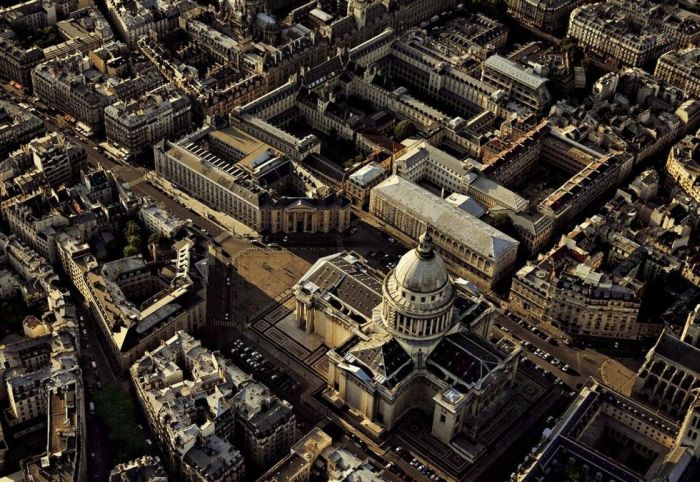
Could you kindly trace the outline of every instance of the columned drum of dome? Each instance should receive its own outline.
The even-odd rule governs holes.
[[[407,342],[431,341],[440,337],[452,326],[455,290],[444,263],[440,256],[435,253],[430,235],[426,233],[421,236],[419,246],[405,254],[394,269],[385,279],[383,285],[383,299],[381,309],[382,320],[387,329],[396,337]]]

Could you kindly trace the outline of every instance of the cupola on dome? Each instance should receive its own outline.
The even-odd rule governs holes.
[[[449,277],[444,263],[440,256],[435,254],[431,236],[427,232],[420,236],[418,247],[406,253],[400,260],[395,268],[394,275],[398,286],[410,291],[417,293],[432,293],[437,291],[444,287],[449,280]]]

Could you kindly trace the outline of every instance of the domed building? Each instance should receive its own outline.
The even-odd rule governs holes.
[[[428,355],[447,331],[452,327],[454,310],[455,290],[442,258],[434,252],[431,236],[426,233],[421,236],[419,246],[405,254],[391,273],[385,278],[382,288],[382,302],[377,321],[389,332],[393,335],[402,346],[412,357],[417,366],[423,366],[423,358]]]
[[[344,252],[318,260],[294,288],[298,328],[320,335],[329,349],[326,399],[338,407],[347,406],[356,417],[362,416],[362,428],[379,436],[395,426],[407,411],[417,408],[433,416],[432,435],[445,444],[453,445],[455,440],[468,440],[471,452],[459,451],[471,460],[480,435],[490,430],[508,411],[518,364],[519,347],[495,347],[487,341],[491,310],[485,301],[459,293],[429,235],[423,234],[416,248],[406,253],[382,281],[357,254]]]

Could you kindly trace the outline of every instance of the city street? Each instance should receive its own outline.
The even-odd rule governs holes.
[[[90,404],[94,402],[94,396],[96,391],[106,384],[115,383],[127,384],[124,380],[116,376],[105,353],[101,344],[101,338],[97,332],[97,328],[91,321],[92,317],[83,307],[80,311],[80,321],[82,356],[83,362],[82,368],[87,420],[86,424],[89,443],[86,447],[88,462],[88,480],[105,480],[111,469],[111,444],[107,437],[107,431],[102,422],[90,408]]]
[[[45,107],[7,84],[3,83],[2,87],[8,95],[15,97],[16,101],[25,103],[35,108],[37,115],[43,119],[48,132],[59,132],[85,149],[90,165],[110,170],[123,182],[128,183],[137,196],[149,196],[162,203],[170,210],[184,219],[191,219],[196,226],[206,231],[213,238],[222,235],[224,231],[221,226],[211,221],[196,211],[184,207],[174,199],[152,184],[147,178],[148,168],[133,166],[123,162],[117,162],[111,159],[98,150],[98,141],[80,135],[67,125],[62,126],[57,123],[55,117],[46,111]]]
[[[208,324],[215,326],[234,326],[236,321],[236,313],[234,307],[236,296],[236,282],[237,280],[235,268],[223,250],[217,250],[212,267],[209,272],[207,300],[207,312]]]
[[[101,387],[114,383],[122,385],[125,389],[129,390],[129,381],[111,364],[100,336],[87,307],[83,306],[79,308],[83,383],[84,388],[87,438],[87,480],[105,481],[113,467],[113,456],[116,452],[113,442],[108,439],[108,431],[100,419],[91,409],[95,394]],[[114,172],[122,182],[128,183],[137,196],[150,196],[163,203],[170,209],[182,217],[192,219],[194,224],[203,229],[212,236],[219,236],[224,232],[218,225],[192,211],[185,208],[146,181],[145,176],[147,169],[117,163],[96,150],[96,143],[72,131],[69,126],[61,126],[47,113],[42,111],[40,106],[33,104],[30,98],[3,82],[0,92],[3,98],[14,97],[16,101],[34,105],[37,114],[42,118],[48,131],[58,131],[85,149],[90,164],[95,167],[99,166]],[[74,299],[81,298],[74,292]]]
[[[572,389],[577,390],[591,377],[599,379],[604,379],[607,384],[623,392],[629,391],[635,371],[623,365],[614,359],[590,348],[583,349],[566,345],[563,339],[552,338],[549,342],[544,338],[534,333],[529,329],[516,321],[519,317],[513,315],[509,316],[501,315],[495,319],[496,326],[501,325],[501,330],[519,340],[531,344],[533,348],[523,350],[527,358],[537,365],[559,378]],[[571,368],[566,372],[534,353],[537,348],[551,355],[552,359],[558,359],[562,366],[567,365]]]

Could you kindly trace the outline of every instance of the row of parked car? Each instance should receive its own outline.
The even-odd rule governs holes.
[[[439,482],[444,482],[445,480],[428,467],[421,462],[414,456],[412,455],[410,451],[400,446],[398,446],[393,449],[396,454],[407,462],[412,467],[419,472],[429,480]],[[400,474],[404,474],[403,480],[413,480],[401,470],[402,469],[392,462],[389,462],[385,468],[390,471],[401,477]]]
[[[564,372],[570,374],[575,375],[576,371],[567,364],[556,357],[547,351],[534,345],[534,344],[515,335],[506,327],[496,321],[495,325],[503,331],[518,339],[522,346],[526,350]],[[514,314],[510,312],[505,313],[510,319],[540,338],[545,341],[554,346],[558,345],[558,342],[549,335],[533,325]],[[548,379],[558,385],[563,385],[564,382],[555,374],[531,361],[526,358],[522,361],[526,366],[530,366],[540,373]]]
[[[265,358],[263,354],[248,345],[245,339],[241,338],[237,338],[233,343],[230,353],[231,360],[238,366],[245,371],[252,374],[256,379],[271,387],[278,387],[280,391],[286,393],[294,390],[299,387],[299,383],[271,362]]]

